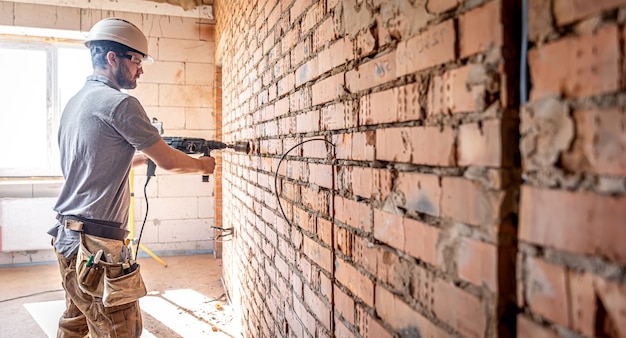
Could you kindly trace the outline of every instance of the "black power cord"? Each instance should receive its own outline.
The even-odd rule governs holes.
[[[278,163],[275,171],[274,180],[274,190],[277,201],[282,215],[286,222],[291,226],[293,226],[287,217],[285,213],[281,203],[277,188],[277,179],[280,166],[282,162],[285,158],[292,150],[301,145],[308,142],[315,141],[323,141],[330,145],[330,146],[335,147],[331,142],[323,138],[316,138],[312,139],[309,139],[298,143],[285,152],[282,156]]]
[[[156,164],[150,159],[148,159],[147,171],[146,176],[146,181],[143,188],[144,192],[144,196],[146,203],[146,209],[144,219],[141,227],[139,236],[137,241],[135,253],[135,260],[137,259],[140,246],[140,243],[145,224],[146,224],[149,208],[149,204],[147,196],[147,187],[150,180],[155,174],[156,168]],[[133,221],[135,220],[130,220]]]

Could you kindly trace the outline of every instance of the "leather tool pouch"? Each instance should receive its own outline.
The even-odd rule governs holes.
[[[109,275],[109,271],[105,274],[104,281],[103,304],[108,307],[120,305],[135,301],[147,294],[146,288],[140,273],[140,267],[138,263],[134,263],[136,265],[133,271],[127,273],[123,272],[120,276],[114,277]]]
[[[119,262],[119,254],[122,243],[118,241],[113,241],[92,236],[86,236],[81,233],[81,240],[76,263],[76,268],[79,288],[84,292],[94,297],[102,298],[102,301],[105,307],[121,305],[133,302],[146,295],[147,291],[140,272],[140,268],[139,264],[135,262],[132,268],[124,269],[125,265]],[[98,254],[89,249],[91,247],[97,247],[103,248],[104,253],[100,261],[89,264],[90,258]]]

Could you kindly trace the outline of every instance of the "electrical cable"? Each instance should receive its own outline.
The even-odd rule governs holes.
[[[150,159],[148,159],[146,175],[146,181],[143,188],[144,192],[144,196],[146,203],[146,209],[143,222],[141,227],[139,236],[137,242],[135,253],[135,260],[137,259],[140,246],[140,243],[145,224],[146,224],[149,208],[149,203],[147,195],[147,187],[150,180],[155,174],[156,169],[156,165],[154,161]]]
[[[150,180],[152,176],[148,174],[146,181],[144,185],[144,196],[146,203],[146,209],[143,222],[141,227],[139,236],[137,242],[135,253],[135,260],[137,259],[139,250],[140,248],[140,243],[145,224],[146,224],[149,208],[149,204],[147,196],[147,187]]]
[[[282,156],[278,163],[275,171],[274,180],[274,190],[277,201],[282,215],[286,222],[291,226],[293,226],[287,217],[282,206],[282,203],[280,202],[280,198],[278,194],[277,185],[277,181],[278,173],[281,163],[290,152],[297,147],[305,143],[313,141],[323,141],[330,145],[330,146],[335,147],[331,142],[325,139],[321,138],[315,138],[300,142],[295,145],[285,152]]]
[[[35,293],[24,295],[11,298],[0,300],[0,303],[2,303],[19,299],[26,298],[34,296],[48,293],[64,291],[64,289],[53,289],[55,290],[51,290],[43,291]]]

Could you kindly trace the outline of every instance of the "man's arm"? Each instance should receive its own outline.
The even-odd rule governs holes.
[[[148,161],[148,157],[142,153],[137,152],[136,154],[135,152],[132,162],[132,168],[134,168],[143,165],[147,165]]]
[[[215,166],[215,159],[211,157],[205,156],[196,159],[188,155],[169,146],[164,140],[160,139],[153,145],[142,150],[144,154],[155,162],[158,167],[171,172],[180,173],[197,173],[205,175],[208,175],[213,173]]]

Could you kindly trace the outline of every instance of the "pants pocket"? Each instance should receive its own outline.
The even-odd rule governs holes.
[[[138,300],[123,305],[103,308],[104,313],[110,320],[109,326],[110,324],[109,332],[115,332],[115,337],[121,338],[140,337],[142,332],[143,327],[140,309]]]

